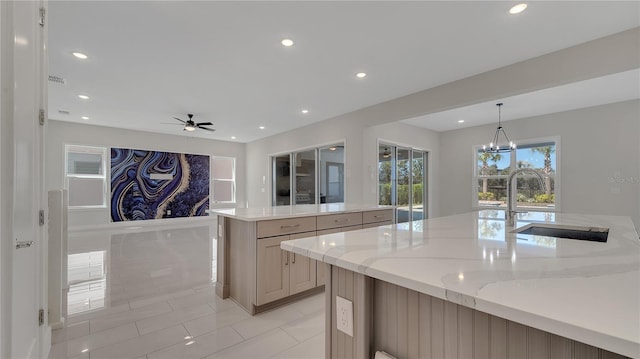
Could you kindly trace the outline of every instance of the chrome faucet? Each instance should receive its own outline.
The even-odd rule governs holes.
[[[517,169],[509,175],[507,183],[507,203],[506,218],[507,225],[511,226],[514,225],[516,213],[514,203],[513,205],[514,198],[511,197],[518,197],[513,195],[512,190],[513,182],[517,174],[525,172],[529,172],[534,174],[537,178],[539,182],[540,186],[543,191],[546,191],[546,188],[544,184],[544,180],[542,176],[536,171],[532,169],[528,168],[520,168]]]

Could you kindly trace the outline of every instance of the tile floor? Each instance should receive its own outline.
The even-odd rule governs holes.
[[[86,231],[70,233],[68,245],[69,262],[68,279],[70,287],[67,299],[68,315],[65,328],[53,331],[50,359],[67,358],[101,359],[220,358],[324,358],[324,294],[319,294],[253,317],[230,300],[222,300],[215,295],[212,279],[215,275],[215,223],[207,225],[164,228],[151,231],[136,227],[114,231]]]

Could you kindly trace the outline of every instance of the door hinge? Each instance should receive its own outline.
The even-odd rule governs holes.
[[[39,212],[39,225],[42,226],[45,224],[45,213],[44,209],[40,209]]]
[[[44,109],[40,109],[39,112],[39,123],[41,126],[45,124],[45,113]]]
[[[44,324],[44,309],[39,309],[38,316],[38,322],[39,326],[45,325]]]
[[[46,9],[43,7],[42,6],[39,10],[40,17],[39,21],[39,25],[42,27],[44,27],[45,23],[46,13]]]

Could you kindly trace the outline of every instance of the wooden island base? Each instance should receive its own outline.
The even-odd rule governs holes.
[[[325,263],[326,283],[326,358],[373,358],[376,351],[384,351],[398,358],[477,358],[582,359],[627,358],[614,353],[476,310],[331,265]],[[353,338],[336,329],[336,295],[353,301]]]

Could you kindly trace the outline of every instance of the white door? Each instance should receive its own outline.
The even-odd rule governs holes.
[[[46,101],[44,47],[46,28],[39,24],[39,10],[44,3],[35,1],[19,2],[3,2],[1,11],[2,21],[10,24],[2,29],[3,56],[2,60],[3,78],[3,93],[6,88],[8,93],[2,104],[3,123],[2,138],[3,166],[2,185],[12,189],[11,193],[3,192],[3,199],[9,200],[8,214],[3,213],[3,237],[6,233],[11,237],[2,239],[11,246],[3,245],[3,262],[7,260],[10,270],[10,280],[3,280],[2,287],[11,294],[2,298],[2,320],[11,324],[2,328],[2,355],[9,354],[10,358],[45,358],[50,347],[44,338],[48,338],[48,325],[39,325],[39,308],[44,310],[46,282],[43,272],[46,267],[44,226],[39,225],[39,210],[44,208],[43,195],[43,128],[38,122],[39,108],[46,109]],[[12,85],[7,87],[5,81]],[[5,46],[9,47],[5,53]]]

